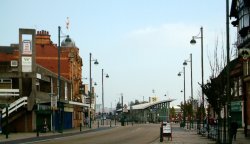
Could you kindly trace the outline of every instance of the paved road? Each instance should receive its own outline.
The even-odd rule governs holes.
[[[0,135],[0,143],[9,144],[14,144],[12,143],[19,144],[38,143],[45,144],[49,143],[50,144],[58,143],[62,144],[67,143],[80,143],[84,143],[107,144],[105,143],[112,144],[117,144],[117,143],[121,144],[125,143],[126,144],[161,144],[159,136],[159,130],[160,124],[134,124],[134,126],[130,125],[128,126],[122,127],[118,125],[116,127],[102,126],[98,128],[94,125],[93,129],[86,128],[81,132],[77,129],[65,130],[63,134],[57,133],[41,133],[40,137],[36,137],[36,133],[18,133],[10,135],[9,139],[5,139],[4,135]],[[215,141],[208,139],[197,134],[196,130],[187,130],[179,127],[179,124],[173,124],[172,127],[173,138],[172,141],[168,140],[165,137],[163,143],[186,144],[214,144]],[[237,140],[232,142],[235,144],[246,144],[250,143],[250,139],[244,137],[243,129],[240,129],[237,135]]]
[[[66,144],[70,143],[79,144],[87,143],[92,144],[92,143],[97,144],[143,144],[149,144],[159,138],[159,132],[160,124],[141,124],[137,125],[120,127],[117,127],[106,130],[93,132],[82,134],[74,135],[66,137],[54,138],[41,141],[37,142],[37,143],[42,144],[58,144],[58,143],[62,144]]]

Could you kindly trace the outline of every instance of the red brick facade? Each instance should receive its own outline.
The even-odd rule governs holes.
[[[73,99],[76,100],[81,98],[79,92],[79,84],[81,83],[82,71],[82,60],[80,56],[79,55],[79,49],[76,47],[67,47],[61,46],[60,52],[61,50],[60,61],[61,61],[60,66],[60,70],[61,76],[66,78],[67,79],[72,80],[73,86]],[[39,31],[37,32],[36,41],[36,63],[50,70],[55,73],[58,73],[58,50],[57,45],[53,44],[53,43],[50,39],[50,34],[46,31]]]

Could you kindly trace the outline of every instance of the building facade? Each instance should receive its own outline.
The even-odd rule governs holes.
[[[242,93],[242,98],[243,104],[242,104],[244,116],[243,118],[244,120],[243,124],[244,126],[244,131],[246,136],[250,134],[250,117],[249,119],[250,113],[250,65],[249,61],[250,43],[250,1],[248,0],[232,0],[231,7],[230,17],[235,19],[234,20],[231,24],[237,28],[237,43],[236,43],[239,53],[239,57],[241,60],[243,66],[242,85],[243,92]]]
[[[76,47],[74,41],[68,36],[63,40],[60,47],[59,47],[51,41],[49,33],[46,31],[37,31],[33,29],[19,29],[19,44],[13,44],[10,46],[1,46],[0,49],[0,105],[2,109],[1,119],[2,123],[1,128],[5,131],[28,131],[41,130],[45,124],[48,130],[61,130],[80,126],[83,122],[84,116],[87,112],[88,105],[84,103],[84,96],[80,89],[82,85],[82,59],[79,55],[79,48]],[[61,71],[57,71],[59,67]],[[60,60],[58,54],[60,54]]]

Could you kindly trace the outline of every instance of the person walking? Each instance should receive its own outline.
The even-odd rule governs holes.
[[[234,120],[233,120],[231,124],[231,136],[232,140],[236,141],[236,138],[238,126],[237,122]]]

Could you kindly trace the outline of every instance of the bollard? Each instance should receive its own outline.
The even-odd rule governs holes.
[[[111,119],[110,121],[110,128],[111,126]]]
[[[132,122],[132,127],[133,125],[133,120]]]
[[[80,133],[82,130],[82,123],[80,123]]]
[[[99,119],[98,121],[98,129],[99,127]]]
[[[121,126],[124,126],[124,119],[122,117],[121,122]]]
[[[160,142],[163,142],[163,130],[161,126],[160,129]]]
[[[36,131],[37,133],[37,137],[39,137],[39,132],[38,127]]]

